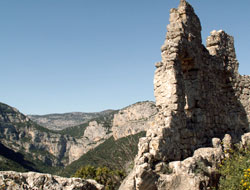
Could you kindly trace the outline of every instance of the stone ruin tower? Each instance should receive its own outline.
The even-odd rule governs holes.
[[[202,44],[201,33],[201,24],[191,5],[184,0],[181,0],[178,9],[171,9],[170,14],[170,23],[167,27],[167,34],[164,44],[161,49],[162,62],[157,62],[154,80],[154,90],[158,112],[155,121],[147,132],[146,138],[140,138],[138,155],[135,160],[135,166],[133,170],[121,186],[119,190],[152,190],[161,189],[157,184],[160,176],[163,172],[160,166],[165,165],[171,161],[182,160],[193,155],[194,151],[199,148],[212,146],[212,138],[216,137],[221,139],[226,134],[230,134],[234,142],[238,141],[241,135],[249,131],[250,111],[250,76],[239,76],[238,69],[239,64],[236,57],[233,38],[221,30],[211,32],[211,36],[207,37],[207,43],[206,47]]]

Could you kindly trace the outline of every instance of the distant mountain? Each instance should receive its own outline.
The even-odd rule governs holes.
[[[84,126],[76,126],[82,130],[82,134],[78,139],[69,134],[68,131],[53,131],[43,127],[30,120],[30,119],[16,109],[0,102],[0,157],[6,162],[11,160],[13,166],[22,162],[27,165],[22,164],[26,169],[44,172],[51,172],[51,167],[58,168],[63,167],[76,160],[91,149],[103,142],[113,134],[110,134],[112,119],[115,112],[108,113],[99,119],[98,122],[94,121],[90,121]],[[89,132],[91,135],[86,136]],[[9,158],[8,155],[12,155]],[[2,167],[1,169],[7,169]],[[8,154],[6,152],[12,153]]]
[[[104,110],[106,111],[89,113],[79,112],[73,112],[60,114],[56,114],[36,115],[28,115],[28,116],[30,119],[38,124],[51,130],[61,130],[66,128],[75,126],[80,125],[86,123],[91,120],[98,117],[107,115],[115,111],[116,110]]]
[[[35,171],[50,173],[57,173],[58,170],[63,171],[64,168],[80,158],[92,149],[92,153],[82,158],[84,162],[89,159],[93,161],[93,157],[102,155],[106,158],[97,163],[111,162],[115,161],[108,158],[106,152],[117,150],[117,143],[122,138],[139,133],[142,131],[146,131],[157,112],[154,102],[146,101],[136,103],[120,110],[109,110],[97,113],[77,113],[55,114],[51,114],[44,116],[40,116],[28,117],[21,113],[17,109],[0,102],[0,170]],[[50,127],[46,128],[34,122],[38,117],[49,120],[57,120],[59,124],[69,120],[73,123],[83,122],[82,124],[65,128],[65,124],[62,130],[51,130]],[[78,166],[84,164],[80,159],[74,166]],[[100,146],[103,147],[96,150],[100,153],[94,154],[94,149]],[[109,150],[103,150],[105,154],[99,151],[108,147]],[[132,145],[137,148],[137,142]],[[125,144],[121,146],[129,146]],[[106,144],[100,145],[105,142]]]

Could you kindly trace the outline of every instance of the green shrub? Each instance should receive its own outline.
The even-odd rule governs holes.
[[[77,170],[82,166],[89,165],[97,167],[106,166],[113,170],[119,169],[117,170],[124,170],[128,173],[133,167],[133,161],[137,153],[138,146],[138,142],[140,138],[146,135],[145,131],[137,134],[115,140],[113,136],[108,139],[104,142],[80,157],[79,159],[73,162],[57,173],[60,176],[69,177],[76,173]]]
[[[228,151],[229,157],[223,160],[220,166],[219,172],[221,175],[219,183],[219,190],[250,190],[250,153],[249,148],[242,149],[237,146],[234,150],[230,150]]]
[[[121,182],[125,177],[125,172],[121,170],[112,170],[107,167],[96,167],[89,165],[87,165],[78,170],[73,176],[73,177],[77,177],[87,179],[93,179],[97,181],[99,183],[104,185],[105,186],[105,190],[114,190],[118,188]]]

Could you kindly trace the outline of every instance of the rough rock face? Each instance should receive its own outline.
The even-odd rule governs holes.
[[[228,150],[232,147],[232,139],[230,135],[226,134],[222,141],[218,138],[212,138],[213,147],[207,148],[201,148],[195,151],[192,157],[187,158],[182,161],[174,161],[169,163],[168,168],[169,174],[161,174],[158,180],[158,190],[194,190],[209,189],[209,187],[214,187],[218,184],[219,176],[217,172],[217,164],[221,162],[227,155]],[[245,133],[241,138],[240,146],[243,148],[250,145],[250,133]],[[161,165],[157,166],[157,170],[162,170],[167,166]]]
[[[38,159],[49,165],[55,166],[60,165],[66,165],[76,160],[91,149],[97,146],[111,136],[111,134],[106,134],[101,137],[103,138],[96,138],[94,139],[83,136],[81,138],[77,139],[71,136],[45,132],[38,130],[31,126],[29,126],[25,124],[21,128],[17,125],[7,124],[2,124],[0,129],[0,133],[1,143],[13,150],[18,151],[23,149],[28,153],[32,153],[33,157]],[[37,151],[46,152],[53,156],[53,158],[43,154],[40,155]]]
[[[155,171],[160,173],[156,176],[156,175],[151,176],[144,170],[147,169],[147,165],[145,164],[139,167],[128,176],[126,182],[121,185],[120,189],[135,189],[139,188],[147,190],[195,190],[199,190],[203,187],[216,184],[218,179],[218,175],[216,171],[217,163],[219,163],[225,156],[224,152],[225,148],[221,144],[221,140],[217,138],[213,138],[213,147],[207,148],[201,148],[195,151],[193,156],[186,159],[182,161],[174,161],[167,164],[163,162],[158,163],[155,167]],[[143,186],[135,186],[133,179],[134,175],[139,174],[137,173],[144,175],[143,181],[136,181],[143,183]]]
[[[192,157],[187,158],[182,161],[176,161],[170,162],[167,166],[163,164],[159,164],[156,166],[156,170],[163,171],[164,167],[168,169],[169,173],[164,173],[160,174],[158,181],[157,188],[160,190],[173,190],[171,189],[180,190],[193,190],[210,189],[206,187],[216,187],[216,183],[218,185],[219,175],[217,172],[217,166],[225,157],[225,150],[227,149],[226,145],[231,145],[232,142],[230,141],[222,146],[221,140],[217,138],[212,138],[213,147],[197,149],[194,153]],[[223,143],[227,138],[231,135],[226,135],[223,140]]]
[[[40,189],[47,190],[74,190],[78,189],[85,190],[104,190],[104,187],[93,180],[86,180],[78,178],[65,178],[48,174],[44,174],[32,172],[25,173],[11,172],[7,171],[7,172],[0,171],[0,185],[1,189],[12,190],[42,190]]]
[[[218,165],[224,158],[228,156],[230,148],[231,150],[233,146],[232,139],[230,135],[226,133],[222,141],[218,138],[213,138],[212,143],[213,147],[200,148],[194,151],[193,156],[187,158],[182,161],[163,162],[159,162],[155,165],[154,172],[156,173],[148,173],[148,169],[147,163],[142,163],[146,161],[140,160],[142,164],[130,173],[129,175],[122,184],[119,189],[122,190],[138,189],[149,190],[203,190],[207,189],[208,190],[212,187],[217,187],[219,180]],[[241,148],[245,148],[250,146],[250,133],[246,133],[241,136],[241,141],[239,144]],[[137,178],[138,175],[143,176],[143,178]]]
[[[0,122],[9,122],[18,123],[25,122],[29,121],[29,118],[28,118],[24,115],[20,113],[17,109],[9,106],[5,104],[0,103]]]
[[[249,131],[250,111],[250,76],[240,76],[238,72],[238,62],[235,54],[233,37],[230,36],[223,31],[212,31],[210,36],[207,39],[207,48],[202,45],[201,34],[201,27],[199,19],[191,6],[185,0],[181,0],[178,9],[171,9],[170,14],[170,23],[167,27],[167,31],[166,39],[162,48],[162,61],[156,64],[156,68],[154,82],[154,89],[156,101],[156,105],[159,111],[155,118],[155,122],[147,132],[147,137],[140,139],[138,155],[135,160],[135,165],[134,169],[128,178],[123,183],[119,190],[144,190],[167,189],[172,180],[162,178],[163,170],[157,169],[159,165],[164,165],[172,161],[177,161],[182,160],[192,155],[197,148],[212,146],[212,137],[223,138],[227,132],[232,138],[233,142],[239,141],[241,135]],[[175,188],[171,187],[174,189],[188,189],[186,186]],[[187,179],[185,176],[175,180],[179,181]],[[163,188],[158,184],[168,184]],[[192,188],[199,190],[196,186]]]
[[[103,127],[103,124],[99,124],[95,121],[93,121],[89,123],[89,125],[86,129],[84,133],[85,138],[86,137],[90,140],[96,142],[100,140],[106,136],[107,136],[108,130],[108,129]]]
[[[62,165],[66,165],[78,159],[85,153],[91,149],[97,146],[111,136],[111,134],[103,133],[97,135],[102,135],[102,137],[93,139],[83,135],[81,138],[77,139],[68,135],[63,135],[56,133],[37,128],[35,124],[30,121],[26,116],[22,114],[17,110],[5,104],[0,103],[0,143],[9,148],[15,151],[19,151],[22,150],[26,152],[31,154],[34,159],[38,159],[42,161],[47,165],[55,166]],[[93,126],[89,125],[86,129],[88,131]],[[101,125],[99,131],[104,131]],[[96,134],[96,132],[92,134],[92,136]]]
[[[131,135],[138,133],[142,131],[147,131],[152,122],[157,112],[157,110],[154,102],[153,102],[147,101],[149,102],[143,102],[137,103],[122,109],[116,114],[114,116],[112,128],[113,135],[115,139],[118,139],[126,136]]]

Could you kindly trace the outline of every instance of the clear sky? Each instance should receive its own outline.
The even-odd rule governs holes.
[[[154,63],[160,61],[160,48],[164,41],[166,30],[166,26],[169,22],[169,10],[178,6],[179,0],[39,0],[0,0],[0,91],[0,101],[15,107],[25,114],[36,114],[61,113],[74,111],[89,112],[99,111],[107,109],[118,109],[139,101],[154,100],[153,87]],[[202,34],[204,43],[210,31],[222,29],[234,36],[237,55],[240,65],[240,73],[250,75],[250,0],[237,1],[233,0],[189,0],[200,18],[203,29]]]

